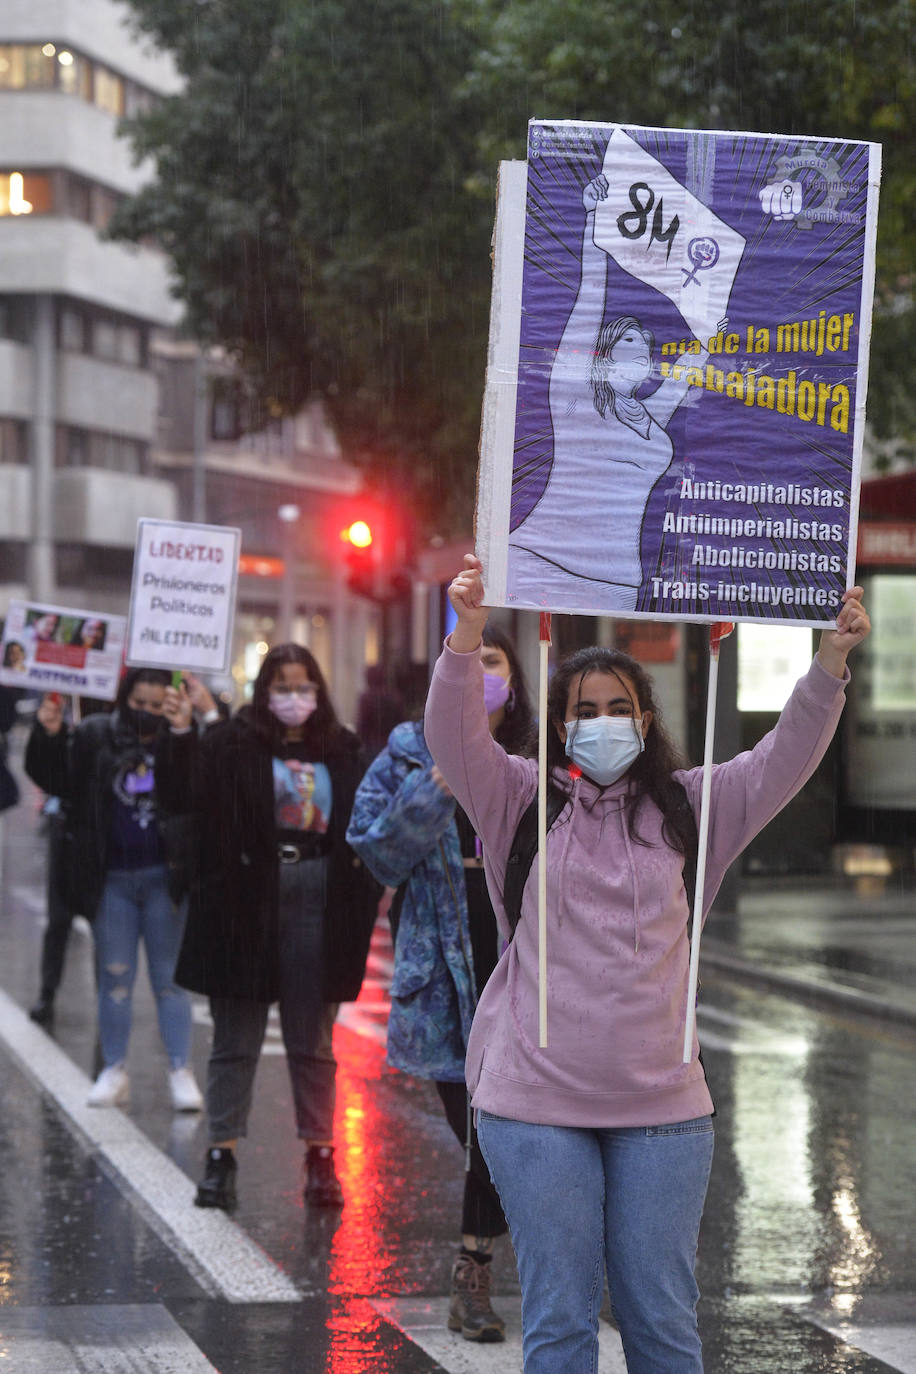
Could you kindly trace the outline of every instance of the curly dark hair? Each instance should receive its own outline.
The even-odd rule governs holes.
[[[285,728],[270,710],[269,701],[270,688],[282,668],[289,664],[298,664],[305,668],[308,678],[317,687],[317,705],[303,726],[303,742],[315,756],[315,761],[322,761],[343,743],[345,733],[331,701],[325,678],[314,655],[305,647],[294,643],[288,643],[273,647],[264,658],[254,684],[251,704],[246,713],[255,730],[275,753],[285,739]]]
[[[508,754],[520,754],[526,751],[534,723],[534,714],[524,672],[514,644],[507,634],[499,627],[488,623],[482,633],[483,643],[504,652],[510,667],[512,696],[506,706],[503,721],[494,733],[494,738]]]
[[[672,780],[672,773],[686,764],[680,752],[665,729],[652,678],[636,660],[621,650],[593,646],[575,651],[558,665],[548,687],[547,763],[550,786],[562,794],[571,790],[556,781],[553,770],[558,769],[565,773],[569,761],[557,725],[565,723],[570,690],[576,690],[580,698],[584,680],[591,673],[612,673],[620,678],[624,687],[633,691],[640,715],[652,712],[652,720],[646,733],[644,750],[628,771],[627,822],[630,839],[643,846],[650,843],[639,835],[638,816],[643,799],[647,797],[657,805],[664,818],[663,834],[667,842],[685,855],[693,842],[693,832],[684,816],[682,791]]]

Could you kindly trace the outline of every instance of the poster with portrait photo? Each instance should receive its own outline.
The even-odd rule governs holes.
[[[573,121],[531,121],[527,162],[502,164],[495,236],[493,303],[478,487],[477,542],[491,604],[649,619],[794,621],[828,626],[853,575],[871,319],[880,150],[875,144],[832,139],[636,127]]]
[[[6,685],[38,690],[88,696],[102,700],[115,700],[119,682],[126,631],[126,617],[47,604],[15,601],[10,604],[0,641],[0,681]]]

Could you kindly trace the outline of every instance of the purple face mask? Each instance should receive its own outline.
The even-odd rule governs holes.
[[[294,692],[290,693],[271,691],[269,695],[269,709],[281,723],[288,727],[297,727],[303,724],[316,708],[317,700],[315,693],[301,694]]]
[[[499,675],[484,671],[484,697],[486,709],[488,714],[492,713],[507,703],[510,693],[510,687],[508,681]]]

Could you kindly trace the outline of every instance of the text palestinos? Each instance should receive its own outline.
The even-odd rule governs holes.
[[[188,631],[176,630],[163,630],[148,626],[143,629],[140,637],[141,641],[157,644],[191,648],[202,648],[213,650],[219,648],[219,635]]]
[[[680,360],[676,363],[660,362],[660,373],[663,378],[685,379],[688,385],[723,394],[750,407],[756,405],[823,426],[829,423],[836,432],[847,433],[849,424],[850,399],[848,386],[841,383],[799,381],[794,369],[778,381],[751,368],[745,373],[736,371],[726,372],[709,364],[704,368],[685,364]]]

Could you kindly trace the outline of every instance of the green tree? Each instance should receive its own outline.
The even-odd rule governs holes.
[[[267,414],[291,410],[315,390],[324,394],[347,451],[370,468],[376,480],[403,491],[406,484],[426,514],[468,510],[487,345],[489,211],[464,189],[465,170],[473,159],[476,133],[459,86],[471,56],[466,36],[443,3],[427,0],[209,0],[131,0],[138,26],[174,55],[186,89],[126,123],[138,156],[153,158],[157,178],[122,207],[112,226],[113,235],[133,239],[153,234],[171,256],[190,331],[204,341],[220,343],[239,360]]]
[[[877,256],[877,285],[868,414],[877,437],[896,440],[898,452],[911,451],[916,443],[916,395],[908,365],[916,350],[916,305],[913,292],[916,255],[916,30],[912,0],[808,0],[789,6],[782,0],[758,0],[753,7],[731,0],[713,6],[693,0],[633,0],[626,4],[565,0],[455,0],[474,38],[475,56],[465,80],[465,93],[484,111],[475,181],[484,190],[500,157],[525,157],[525,127],[529,117],[590,119],[672,127],[721,128],[872,140],[884,145]]]
[[[154,234],[171,255],[191,331],[202,339],[220,343],[239,359],[267,413],[292,409],[311,391],[323,392],[346,448],[382,483],[412,491],[420,512],[439,527],[466,523],[472,504],[489,309],[489,248],[498,160],[524,156],[528,118],[577,118],[679,127],[733,128],[880,140],[885,150],[879,226],[878,291],[868,416],[877,434],[906,446],[916,438],[916,392],[906,370],[916,336],[913,278],[916,214],[916,91],[911,0],[759,0],[753,8],[734,0],[712,6],[691,0],[356,0],[129,0],[140,28],[175,55],[187,89],[127,124],[139,155],[153,158],[158,177],[117,215],[113,232],[130,239]]]

